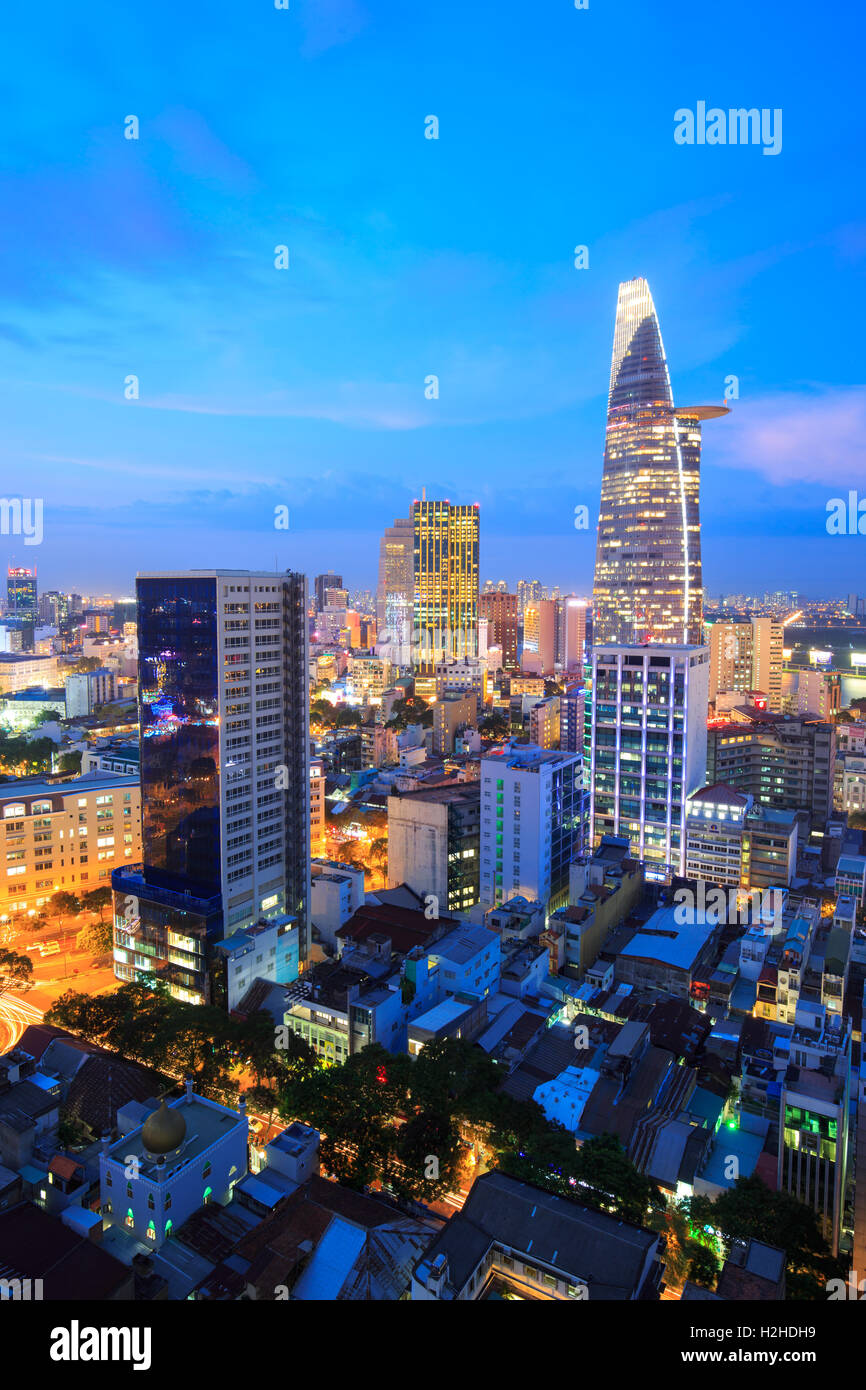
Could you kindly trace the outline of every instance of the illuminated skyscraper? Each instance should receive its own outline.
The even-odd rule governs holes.
[[[438,661],[449,656],[459,659],[477,655],[477,630],[479,587],[479,504],[453,505],[446,501],[425,500],[413,502],[414,594],[413,635],[415,643],[414,664],[418,673],[431,675]]]
[[[9,568],[7,574],[7,616],[34,623],[38,618],[37,578],[34,570],[23,568]]]
[[[628,836],[633,854],[647,864],[647,876],[658,880],[685,873],[685,825],[688,797],[706,782],[709,648],[695,646],[614,644],[593,646],[590,727],[590,819],[594,847],[605,835]]]
[[[658,318],[646,280],[639,278],[620,284],[617,304],[594,584],[594,641],[626,643],[644,641],[697,644],[702,641],[702,586],[699,507],[701,421],[729,413],[726,407],[675,408]]]
[[[378,640],[381,646],[387,645],[390,660],[398,666],[411,665],[411,641],[413,621],[414,587],[414,524],[412,518],[397,518],[392,526],[387,528],[380,544],[380,549],[376,609]]]
[[[310,840],[306,607],[306,581],[300,574],[214,570],[142,575],[137,578],[143,866],[115,871],[115,974],[126,981],[159,974],[176,997],[200,1003],[210,997],[211,948],[217,941],[262,919],[288,914],[294,921],[300,958],[307,953]]]
[[[479,614],[487,620],[487,646],[500,648],[502,653],[502,665],[505,670],[516,670],[518,666],[518,619],[517,598],[515,594],[490,590],[479,597]]]

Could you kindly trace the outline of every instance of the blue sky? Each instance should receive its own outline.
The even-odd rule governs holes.
[[[705,427],[702,509],[705,580],[711,591],[789,586],[814,595],[862,590],[866,538],[826,536],[826,501],[866,485],[863,337],[866,228],[863,188],[862,11],[831,14],[812,5],[687,7],[595,0],[582,12],[566,0],[409,4],[385,0],[291,0],[288,12],[261,0],[70,6],[53,1],[5,19],[0,238],[0,378],[4,493],[44,498],[43,545],[0,536],[0,559],[39,564],[40,588],[130,591],[136,569],[219,564],[341,570],[351,585],[374,583],[379,534],[421,491],[482,505],[482,578],[534,577],[583,592],[590,588],[617,282],[643,273],[653,289],[678,404],[721,401],[727,376],[740,379],[732,416]],[[706,105],[783,109],[783,148],[675,145],[674,110]],[[589,505],[591,531],[573,530],[575,505]],[[276,506],[290,507],[290,530],[274,531]],[[573,268],[574,245],[589,246],[589,269]],[[124,140],[124,117],[139,117],[140,139]],[[440,119],[439,141],[424,139],[425,116]],[[277,245],[289,246],[289,270],[273,268]],[[424,379],[439,376],[440,399],[425,400]],[[123,398],[128,375],[139,377],[139,400]]]

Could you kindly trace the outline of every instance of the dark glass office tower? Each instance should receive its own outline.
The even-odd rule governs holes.
[[[34,571],[24,568],[9,568],[7,572],[7,616],[32,624],[38,622],[38,606],[37,579]]]
[[[669,642],[676,644],[699,644],[702,639],[702,585],[699,508],[701,421],[728,413],[725,407],[675,408],[656,309],[646,281],[638,277],[619,286],[612,361],[594,586],[594,642],[603,643]]]
[[[124,980],[157,974],[168,980],[177,997],[199,1001],[207,998],[211,948],[216,941],[263,918],[287,913],[298,921],[300,959],[307,954],[309,886],[309,811],[306,581],[297,574],[210,571],[139,576],[137,583],[143,866],[114,874],[116,973]]]

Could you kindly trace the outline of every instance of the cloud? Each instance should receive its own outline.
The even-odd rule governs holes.
[[[818,386],[733,402],[732,414],[716,426],[719,435],[713,439],[713,457],[717,464],[758,474],[777,487],[799,483],[821,483],[832,489],[866,480],[866,385],[838,388]]]

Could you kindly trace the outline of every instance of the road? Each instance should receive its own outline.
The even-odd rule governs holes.
[[[14,1048],[17,1044],[26,1027],[42,1021],[42,1013],[23,998],[8,993],[0,998],[0,1055]]]
[[[0,1055],[16,1045],[27,1026],[41,1021],[44,1014],[61,995],[72,989],[90,994],[104,993],[118,987],[111,964],[96,965],[91,952],[76,950],[76,935],[87,919],[83,916],[52,921],[47,928],[36,930],[30,922],[22,923],[18,930],[5,929],[3,944],[30,957],[34,966],[31,987],[25,990],[10,990],[0,998]],[[43,957],[35,945],[57,942],[61,949],[53,954]]]

